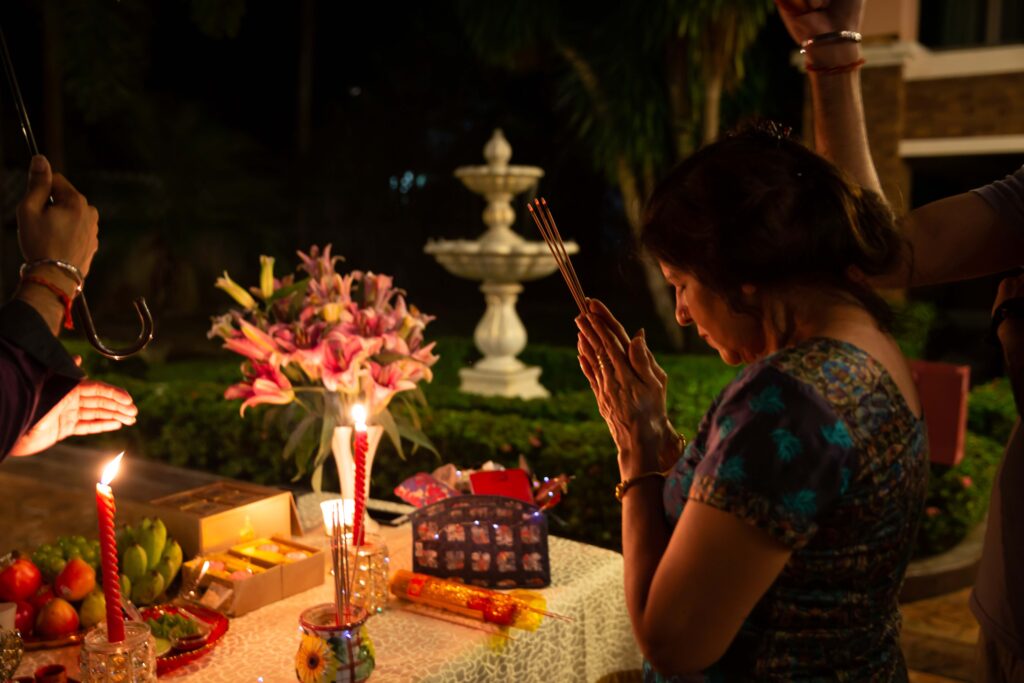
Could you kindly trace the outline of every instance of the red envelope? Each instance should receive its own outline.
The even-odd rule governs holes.
[[[509,497],[533,504],[532,488],[526,472],[521,469],[507,469],[499,471],[484,471],[472,473],[470,477],[470,484],[473,495],[493,495]]]
[[[446,498],[460,495],[460,493],[427,473],[420,472],[402,482],[399,486],[394,489],[394,493],[401,499],[415,507],[420,508]]]

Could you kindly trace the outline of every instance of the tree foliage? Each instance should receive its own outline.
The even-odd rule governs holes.
[[[457,6],[467,35],[480,57],[497,66],[515,70],[538,68],[551,72],[554,106],[563,113],[569,130],[590,150],[593,166],[621,191],[627,220],[635,237],[640,230],[642,206],[660,176],[702,142],[712,141],[718,134],[722,93],[734,87],[743,77],[743,58],[764,23],[772,6],[771,0],[667,0],[657,3],[600,3],[580,12],[564,3],[518,0],[501,3],[483,3],[461,0]],[[645,264],[647,285],[670,340],[681,341],[670,299],[655,265]]]

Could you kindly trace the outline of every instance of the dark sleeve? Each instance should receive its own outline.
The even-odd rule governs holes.
[[[1024,231],[1024,166],[1002,180],[997,181],[973,191],[984,199],[1000,217],[1004,221],[1011,225],[1018,225]]]
[[[0,307],[0,461],[8,453],[15,442],[73,388],[82,378],[83,374],[34,308],[19,300],[13,300]]]
[[[708,438],[706,455],[696,470],[688,498],[719,508],[760,529],[793,550],[806,546],[818,529],[818,520],[829,513],[846,488],[854,455],[852,439],[845,424],[821,395],[808,385],[775,368],[763,367],[743,378],[742,383],[727,394],[715,413]]]

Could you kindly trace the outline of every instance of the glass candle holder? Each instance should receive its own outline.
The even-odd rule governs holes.
[[[365,626],[368,614],[363,608],[353,607],[339,625],[333,602],[309,608],[302,613],[299,620],[302,637],[296,657],[295,664],[297,679],[305,683],[360,683],[368,679],[375,666],[375,658],[373,646]]]
[[[0,681],[4,681],[13,677],[22,659],[23,653],[23,642],[18,632],[12,629],[0,628]]]
[[[81,679],[83,683],[154,683],[157,679],[155,644],[149,626],[143,622],[127,621],[125,625],[125,640],[119,643],[108,643],[106,625],[101,623],[85,635],[80,655]]]
[[[389,558],[387,546],[382,536],[378,534],[365,533],[363,546],[350,546],[349,553],[350,561],[354,562],[355,567],[352,585],[352,602],[365,609],[369,615],[380,614],[385,608],[389,598]]]

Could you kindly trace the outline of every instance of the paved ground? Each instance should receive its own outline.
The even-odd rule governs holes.
[[[938,597],[904,604],[901,609],[903,616],[902,645],[908,664],[916,675],[912,674],[911,680],[920,683],[944,683],[950,681],[971,681],[975,645],[978,638],[978,625],[968,608],[969,588]]]
[[[30,549],[59,535],[95,534],[94,488],[103,463],[113,455],[69,447],[59,447],[42,457],[8,459],[0,467],[0,553],[12,548]],[[967,607],[969,590],[964,589],[939,597],[903,604],[903,648],[911,673],[911,683],[951,683],[971,680],[971,666],[979,628]],[[136,501],[143,501],[210,482],[218,478],[208,474],[189,472],[158,463],[127,459],[115,486],[120,519],[130,519],[138,514]]]

